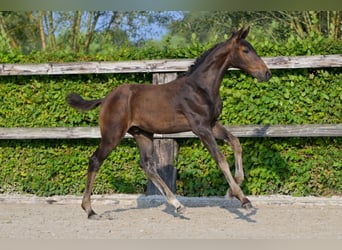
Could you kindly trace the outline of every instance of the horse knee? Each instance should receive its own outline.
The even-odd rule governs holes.
[[[153,175],[158,174],[157,172],[156,165],[154,163],[150,163],[146,165],[146,170],[148,174],[149,175]]]
[[[229,143],[233,149],[235,153],[237,153],[241,154],[242,152],[242,147],[238,138],[234,136],[231,135],[229,136],[228,137],[229,140],[228,141]]]
[[[151,164],[151,157],[143,156],[141,156],[139,162],[140,167],[143,169],[148,169]]]
[[[157,169],[156,164],[150,161],[148,162],[146,162],[146,163],[143,167],[144,170],[147,175],[151,180],[156,178],[156,176],[159,176]]]
[[[100,168],[101,164],[96,155],[95,154],[93,155],[89,158],[89,163],[88,172],[98,172],[99,168]]]

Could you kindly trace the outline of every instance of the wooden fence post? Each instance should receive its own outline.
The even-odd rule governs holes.
[[[176,191],[176,185],[177,171],[173,164],[174,161],[177,156],[178,152],[178,145],[176,141],[172,139],[154,139],[154,152],[153,159],[157,167],[157,170],[159,174],[173,193],[177,192]],[[173,80],[177,77],[177,73],[153,73],[153,84],[163,84],[169,82]],[[146,195],[160,195],[159,191],[152,182],[151,180],[148,180]]]

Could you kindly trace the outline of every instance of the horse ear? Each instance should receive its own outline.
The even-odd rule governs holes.
[[[242,28],[234,33],[233,33],[231,38],[234,38],[238,40],[243,39],[245,39],[247,36],[249,32],[250,28],[249,26],[246,28]]]
[[[249,25],[248,27],[240,29],[240,31],[238,32],[239,36],[238,34],[238,39],[245,39],[247,36],[250,30],[250,29]]]

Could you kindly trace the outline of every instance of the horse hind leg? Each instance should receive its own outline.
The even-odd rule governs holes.
[[[91,197],[92,188],[95,178],[96,175],[101,166],[102,162],[97,159],[99,159],[98,155],[101,149],[100,150],[100,146],[93,154],[90,158],[89,160],[89,164],[87,173],[87,177],[86,186],[83,195],[82,203],[81,206],[88,216],[88,218],[96,218],[97,216],[93,209],[91,207],[91,200],[90,195]]]
[[[81,206],[87,214],[89,219],[98,219],[99,217],[94,211],[91,206],[91,197],[92,189],[96,175],[100,168],[103,162],[114,148],[122,139],[123,135],[113,136],[110,141],[106,136],[102,135],[101,143],[97,149],[89,159],[89,166],[88,168],[86,186],[84,192]]]
[[[180,214],[184,212],[185,208],[178,200],[159,175],[157,171],[156,166],[152,159],[153,155],[153,135],[142,131],[136,132],[137,133],[132,133],[138,145],[140,153],[140,167],[144,170],[148,177],[153,183],[160,192],[165,198],[168,204],[169,204],[175,208],[175,212]]]

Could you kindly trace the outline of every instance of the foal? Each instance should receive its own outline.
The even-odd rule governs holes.
[[[222,110],[222,103],[219,93],[219,88],[226,70],[230,67],[239,68],[255,77],[260,81],[268,81],[272,75],[270,71],[251,45],[245,39],[249,31],[249,27],[236,32],[227,40],[218,44],[200,56],[185,74],[164,85],[144,85],[128,84],[117,87],[104,98],[95,100],[85,100],[77,94],[69,94],[66,101],[73,107],[85,111],[89,110],[101,105],[99,117],[99,125],[101,133],[101,142],[97,149],[90,158],[85,189],[82,202],[82,207],[86,212],[89,218],[95,218],[96,214],[91,206],[91,193],[95,177],[101,165],[110,153],[120,142],[127,131],[135,138],[140,152],[140,166],[165,198],[169,204],[173,206],[177,212],[181,212],[184,208],[158,174],[152,160],[153,148],[153,134],[173,133],[191,131],[198,136],[210,153],[223,173],[230,187],[229,194],[238,199],[245,208],[251,207],[251,203],[242,192],[240,185],[244,178],[242,159],[242,150],[239,140],[223,127],[217,120]],[[233,149],[235,158],[235,178],[231,174],[228,163],[219,149],[216,139],[222,140],[230,144]]]

